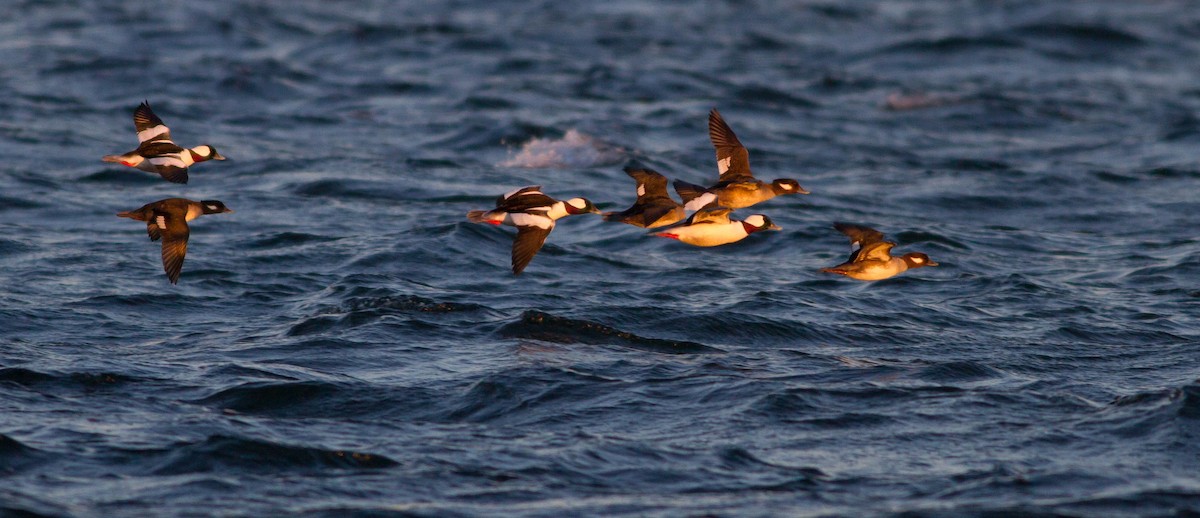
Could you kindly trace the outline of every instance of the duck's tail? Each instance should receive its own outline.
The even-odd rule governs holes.
[[[493,211],[473,210],[468,212],[466,216],[469,221],[476,223],[485,223],[495,225],[500,225],[504,222],[503,218],[496,220]]]

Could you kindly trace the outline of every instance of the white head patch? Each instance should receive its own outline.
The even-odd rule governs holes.
[[[587,201],[582,198],[573,198],[565,202],[575,208],[580,210],[584,210],[587,206]]]
[[[637,194],[639,197],[645,195],[646,191],[645,186],[644,184],[639,184],[637,190]]]
[[[766,226],[765,220],[763,216],[758,214],[753,215],[749,216],[743,221],[755,227],[760,228]]]
[[[918,257],[912,257],[911,259],[914,263],[919,264],[921,264],[925,262],[924,258]]]
[[[786,190],[793,190],[794,188],[794,186],[790,184],[786,183],[782,184],[781,183],[782,188]]]
[[[212,152],[210,147],[206,145],[200,145],[192,149],[197,155],[204,156],[209,156]]]
[[[732,157],[726,157],[722,159],[718,159],[717,163],[719,172],[721,175],[728,171],[730,166]]]
[[[218,210],[218,207],[215,205],[206,205],[206,207],[210,210],[214,211]]]

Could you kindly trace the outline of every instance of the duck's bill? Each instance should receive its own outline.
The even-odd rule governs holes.
[[[930,262],[926,263],[926,266],[930,266],[930,267],[939,265],[939,263],[932,261],[928,261]]]
[[[782,228],[775,224],[773,224],[768,227],[767,226],[767,230],[773,230],[778,231],[782,230]]]
[[[212,159],[217,160],[226,160],[228,159],[224,156],[218,153],[214,153]]]

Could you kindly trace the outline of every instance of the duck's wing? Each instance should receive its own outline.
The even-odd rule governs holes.
[[[851,239],[852,252],[847,262],[863,261],[875,259],[886,261],[891,259],[889,252],[895,243],[887,242],[883,233],[869,227],[838,222],[834,224],[834,228]]]
[[[148,222],[156,227],[162,239],[162,258],[164,270],[169,280],[173,284],[177,283],[187,251],[187,247],[190,231],[183,214],[176,215],[165,211],[156,211],[152,221]],[[153,232],[150,238],[154,238]]]
[[[555,202],[557,201],[542,193],[539,186],[530,186],[512,191],[501,196],[497,200],[497,210],[511,213],[518,212],[525,212],[533,210],[539,210],[543,208],[548,211]]]
[[[733,131],[715,108],[710,111],[709,118],[709,135],[716,152],[717,164],[721,183],[741,177],[753,177],[749,162],[748,151],[740,142]]]
[[[543,245],[554,225],[553,221],[546,218],[550,223],[549,227],[542,227],[534,225],[524,226],[518,226],[518,232],[513,243],[511,261],[514,275],[520,275]]]
[[[875,260],[887,262],[891,260],[890,251],[895,245],[895,243],[883,241],[871,243],[863,246],[851,254],[851,262],[861,262]]]
[[[140,146],[150,142],[155,142],[162,141],[171,142],[170,130],[151,109],[147,101],[143,101],[135,110],[133,117],[135,126]]]
[[[726,224],[730,223],[729,215],[734,209],[722,207],[716,207],[699,210],[688,219],[688,225],[701,224]]]
[[[655,198],[670,198],[667,188],[667,178],[661,174],[653,170],[645,168],[640,168],[626,167],[623,171],[638,183],[637,195],[639,200]]]

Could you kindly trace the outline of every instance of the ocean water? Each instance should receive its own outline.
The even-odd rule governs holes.
[[[1186,1],[705,1],[197,2],[17,1],[0,5],[0,499],[0,516],[1009,516],[1195,516],[1200,507],[1200,12]],[[635,162],[696,184],[716,178],[705,115],[718,107],[748,148],[760,178],[794,177],[813,194],[778,198],[753,208],[784,228],[723,247],[701,250],[589,215],[564,219],[522,277],[509,273],[510,229],[468,223],[463,214],[518,186],[540,185],[553,197],[585,196],[610,211],[632,203],[634,184],[620,169]],[[131,110],[147,98],[181,145],[211,144],[231,160],[196,165],[186,187],[98,160],[135,147]],[[180,285],[170,286],[142,226],[113,214],[172,196],[221,200],[237,212],[195,220]],[[868,224],[941,265],[866,284],[816,271],[844,260],[849,246],[833,221]]]

